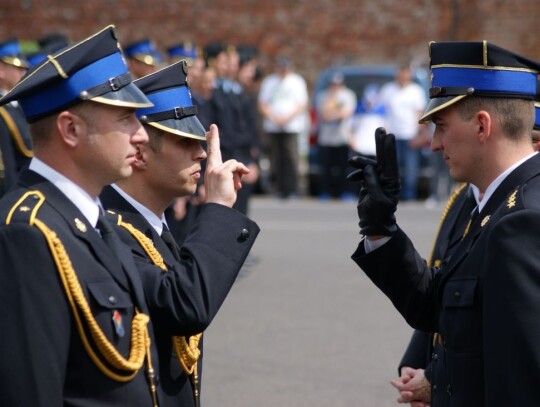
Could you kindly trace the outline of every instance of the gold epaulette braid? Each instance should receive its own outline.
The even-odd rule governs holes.
[[[154,245],[152,241],[143,233],[137,229],[131,224],[122,221],[121,215],[117,214],[117,223],[129,232],[137,241],[146,253],[148,257],[152,260],[152,262],[163,270],[167,272],[167,268],[164,262],[162,257],[157,250]]]
[[[147,372],[150,382],[150,390],[154,407],[158,406],[155,386],[152,380],[154,374],[151,357],[150,346],[150,338],[148,330],[149,316],[135,309],[136,314],[131,321],[131,327],[130,354],[127,360],[122,356],[108,339],[95,319],[89,306],[66,249],[57,234],[43,222],[37,218],[37,212],[45,200],[44,195],[39,191],[35,190],[26,192],[11,209],[6,218],[6,224],[10,224],[14,217],[20,217],[21,212],[25,214],[25,220],[29,225],[34,226],[44,235],[50,250],[64,288],[83,345],[90,358],[99,370],[110,379],[120,382],[127,382],[132,380],[142,367],[146,356]],[[93,348],[87,333],[88,330],[97,352]],[[104,359],[108,364],[104,363]]]
[[[183,370],[187,375],[192,377],[194,396],[198,404],[198,381],[197,362],[200,356],[199,342],[203,334],[200,333],[189,337],[177,336],[172,337],[173,346]],[[143,233],[132,225],[123,221],[121,215],[117,214],[117,224],[125,229],[135,238],[152,262],[166,272],[167,268],[161,255],[155,247],[152,241]]]
[[[455,190],[447,201],[440,220],[436,237],[439,234],[442,226],[450,209],[453,205],[455,200],[460,193],[468,184],[462,184]],[[430,267],[434,266],[433,261],[433,256],[435,250],[436,240],[433,246],[428,264]]]
[[[130,358],[127,360],[120,354],[107,338],[96,321],[85,297],[69,257],[62,243],[55,233],[38,219],[34,219],[33,224],[44,234],[56,264],[66,293],[75,318],[76,324],[84,346],[89,355],[98,368],[108,377],[116,381],[123,382],[129,381],[136,375],[143,365],[145,357],[149,349],[150,343],[147,327],[150,318],[142,313],[137,312],[132,321]],[[127,372],[127,375],[121,375],[114,372],[102,362],[91,346],[83,325],[83,320],[85,321],[96,346],[105,360],[116,369]]]
[[[4,107],[0,107],[0,115],[4,120],[16,145],[21,153],[26,157],[29,158],[33,157],[33,151],[27,148],[23,140],[23,138],[16,124],[9,113]]]

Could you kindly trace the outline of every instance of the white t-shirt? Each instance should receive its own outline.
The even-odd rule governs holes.
[[[356,95],[350,88],[342,87],[332,94],[326,90],[320,93],[316,101],[316,105],[319,116],[318,144],[322,146],[340,146],[348,144],[350,129],[350,119],[355,109],[357,101]],[[350,110],[351,116],[344,119],[329,121],[323,121],[320,117],[320,113],[327,102],[336,108]]]
[[[273,114],[277,116],[284,116],[289,114],[300,105],[305,105],[307,110],[308,96],[307,86],[304,79],[299,75],[295,73],[289,73],[283,78],[276,74],[272,74],[268,76],[262,81],[258,97],[259,102],[268,104]],[[282,128],[265,118],[263,119],[263,130],[270,133],[277,132],[299,133],[303,131],[306,125],[305,114],[298,114]]]
[[[398,140],[410,140],[417,134],[418,126],[418,121],[427,104],[425,92],[419,84],[412,82],[402,88],[394,81],[386,84],[381,88],[380,95],[380,101],[385,106],[387,126],[387,131],[394,134]]]
[[[385,118],[383,114],[378,112],[363,112],[365,113],[356,114],[352,119],[351,130],[352,134],[351,147],[354,151],[362,154],[376,156],[375,130],[380,127],[387,128]]]

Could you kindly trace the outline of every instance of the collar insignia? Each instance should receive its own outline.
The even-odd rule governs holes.
[[[75,218],[74,223],[75,221],[75,226],[80,232],[84,233],[87,231],[87,227],[86,226],[79,218]]]
[[[516,197],[518,190],[516,189],[509,197],[507,202],[507,206],[509,209],[513,208],[516,204]]]
[[[483,227],[487,224],[490,219],[490,215],[486,215],[483,219],[481,223],[481,227]]]

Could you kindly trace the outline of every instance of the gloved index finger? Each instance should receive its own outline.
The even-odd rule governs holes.
[[[385,134],[382,145],[382,156],[384,157],[382,160],[382,164],[380,168],[382,176],[387,179],[395,179],[399,178],[399,168],[397,156],[396,142],[394,134]]]

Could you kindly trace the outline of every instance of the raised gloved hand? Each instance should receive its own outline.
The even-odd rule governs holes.
[[[394,134],[386,134],[385,128],[379,128],[375,131],[376,149],[376,161],[359,156],[349,158],[349,164],[358,169],[347,176],[347,181],[360,181],[361,187],[357,208],[359,219],[360,233],[367,236],[392,236],[397,230],[395,214],[400,193],[400,182],[395,139]]]

